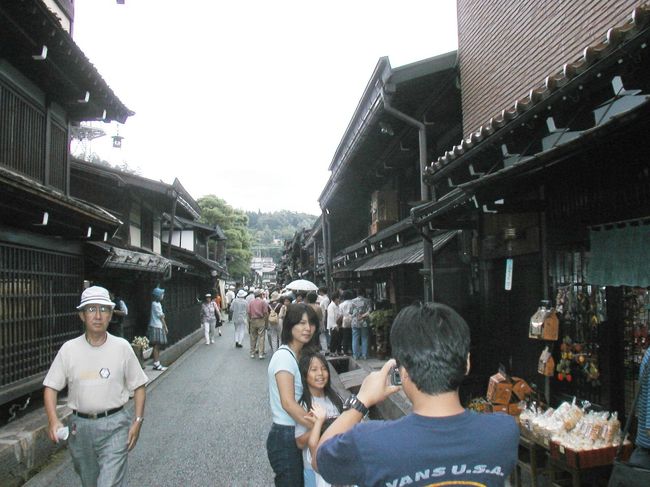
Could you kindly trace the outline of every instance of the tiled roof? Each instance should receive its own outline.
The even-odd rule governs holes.
[[[89,202],[78,199],[67,195],[55,188],[39,183],[33,179],[0,164],[0,182],[9,186],[14,187],[24,192],[33,194],[35,198],[39,198],[50,202],[50,204],[54,204],[79,213],[84,213],[93,218],[98,219],[110,225],[119,226],[122,222],[112,214],[100,207]]]
[[[622,25],[608,29],[605,37],[600,41],[585,47],[580,57],[575,61],[566,63],[559,72],[551,74],[539,85],[531,89],[527,95],[515,101],[511,106],[507,107],[449,150],[426,168],[424,177],[429,183],[438,178],[441,172],[453,163],[460,161],[462,157],[470,151],[502,131],[509,128],[511,123],[518,123],[518,119],[533,109],[545,104],[547,99],[577,78],[588,69],[607,57],[623,44],[631,40],[648,26],[650,19],[650,6],[640,6],[635,8],[628,22]]]
[[[382,117],[389,116],[393,127],[408,126],[404,121],[397,119],[386,111],[384,90],[387,85],[396,92],[394,103],[397,110],[412,109],[411,105],[418,106],[433,92],[440,90],[445,86],[451,86],[457,60],[457,51],[453,51],[393,69],[387,57],[380,58],[363,93],[350,122],[337,148],[329,166],[330,176],[318,199],[322,208],[328,207],[335,196],[346,192],[340,186],[348,177],[350,168],[354,166],[366,169],[368,164],[376,163],[395,143],[394,138],[383,135],[379,129]],[[411,117],[417,115],[410,112]]]
[[[217,237],[221,240],[226,240],[225,234],[219,225],[211,226],[200,222],[187,219],[182,217],[176,216],[175,219],[179,224],[180,222],[182,228],[186,228],[186,227],[202,229],[207,231]],[[171,216],[167,213],[163,213],[163,218],[171,221]]]
[[[145,272],[164,274],[171,265],[171,261],[159,255],[125,249],[109,244],[101,242],[89,242],[88,244],[98,248],[103,251],[104,260],[101,267],[108,268],[134,270]]]
[[[359,272],[368,271],[410,264],[417,264],[423,262],[423,243],[420,239],[420,241],[406,245],[391,248],[380,251],[369,256],[363,255],[356,259],[350,260],[343,256],[338,257],[333,263],[335,266],[333,273],[352,271]],[[458,234],[459,230],[453,230],[438,233],[432,237],[432,250],[434,253],[440,250]]]
[[[107,122],[113,120],[124,123],[128,117],[134,114],[118,98],[68,33],[64,30],[56,16],[48,9],[43,0],[3,1],[0,10],[0,58],[6,58],[25,75],[44,89],[48,96],[65,107],[71,120],[87,120],[102,119]],[[43,46],[47,47],[45,59],[33,60],[32,56],[41,52]],[[89,98],[84,101],[85,93],[89,93]]]
[[[559,145],[555,145],[532,156],[522,158],[513,164],[481,177],[458,185],[439,199],[416,207],[411,210],[411,218],[415,227],[421,227],[440,216],[462,208],[473,200],[475,207],[479,207],[476,197],[476,192],[481,188],[498,185],[515,187],[517,178],[528,176],[546,165],[553,160],[560,160],[570,154],[595,142],[611,129],[624,126],[650,110],[650,96],[637,96],[642,99],[631,108],[611,116],[605,121],[589,129],[582,131],[567,143]]]

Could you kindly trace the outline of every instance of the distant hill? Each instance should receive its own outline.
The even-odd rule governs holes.
[[[277,260],[281,254],[281,249],[285,239],[293,238],[296,231],[311,228],[318,217],[314,215],[285,210],[266,213],[260,211],[256,212],[246,212],[249,220],[248,226],[250,233],[253,238],[253,254],[257,255],[256,249],[260,250],[261,256],[270,256]]]

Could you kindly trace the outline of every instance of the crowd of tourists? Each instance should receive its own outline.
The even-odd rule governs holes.
[[[281,342],[281,332],[289,304],[305,304],[315,311],[319,324],[316,339],[321,352],[327,356],[342,356],[349,355],[358,360],[366,360],[369,356],[371,322],[370,317],[373,305],[364,288],[349,290],[340,289],[330,295],[327,288],[321,287],[316,291],[307,292],[303,291],[273,290],[237,285],[231,285],[225,295],[225,302],[229,320],[235,324],[235,347],[242,348],[244,333],[248,330],[250,341],[250,358],[266,359],[266,341],[271,354],[277,350]]]

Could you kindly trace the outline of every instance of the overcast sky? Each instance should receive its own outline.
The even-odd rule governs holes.
[[[119,134],[125,137],[122,149],[112,149],[110,137],[118,130],[117,124],[97,124],[107,131],[107,137],[93,141],[89,149],[114,164],[126,161],[130,167],[139,169],[142,176],[171,183],[176,176],[195,198],[214,193],[236,208],[267,211],[286,210],[320,213],[317,200],[330,175],[327,169],[379,58],[388,55],[393,68],[456,49],[457,40],[455,0],[345,0],[312,1],[266,0],[125,0],[125,5],[118,5],[115,0],[76,0],[74,39],[116,94],[136,114],[119,127]]]

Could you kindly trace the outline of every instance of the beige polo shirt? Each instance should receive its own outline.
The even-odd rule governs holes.
[[[131,392],[146,383],[148,379],[132,349],[131,345],[124,339],[108,334],[106,342],[97,348],[89,344],[84,335],[66,342],[58,352],[42,384],[58,391],[68,385],[68,406],[72,409],[89,414],[96,413],[123,406],[128,400]]]

